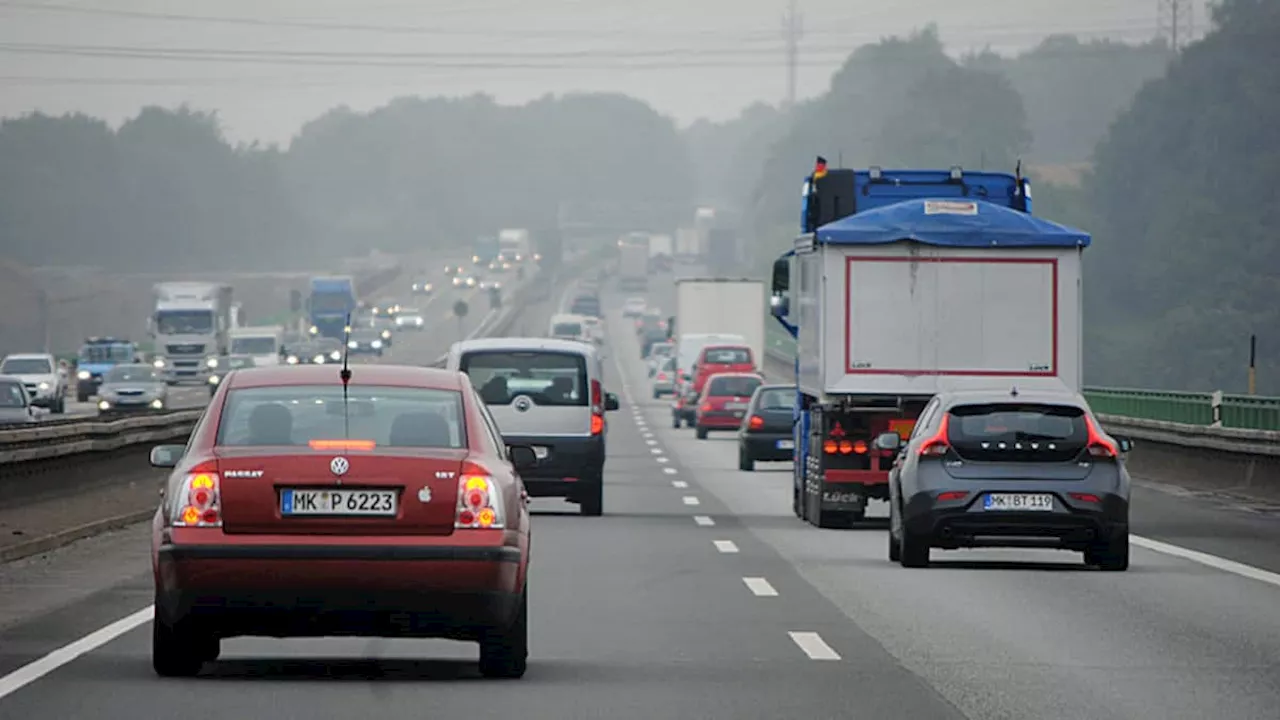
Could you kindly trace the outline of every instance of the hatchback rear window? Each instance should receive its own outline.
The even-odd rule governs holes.
[[[762,379],[749,377],[719,377],[714,379],[709,383],[708,396],[727,396],[746,397],[752,395],[757,387],[762,384]]]
[[[216,444],[223,447],[254,446],[304,446],[314,442],[337,441],[371,441],[378,447],[462,448],[466,442],[461,395],[456,391],[416,388],[351,385],[345,404],[341,386],[289,386],[233,389],[228,394],[220,419]]]
[[[461,360],[459,369],[470,377],[472,384],[487,405],[506,405],[520,395],[529,396],[538,406],[586,406],[590,403],[585,358],[580,354],[549,351],[479,351],[465,354]]]
[[[757,408],[761,410],[791,410],[796,402],[796,388],[772,388],[761,392],[757,400]]]
[[[1077,406],[1044,404],[1002,404],[959,405],[949,410],[948,441],[962,458],[979,461],[1024,461],[1063,462],[1074,460],[1087,445],[1088,427],[1083,409]]]
[[[745,348],[709,348],[704,351],[704,362],[707,364],[747,364],[752,362],[750,351]]]
[[[578,323],[556,323],[552,329],[552,334],[556,336],[565,336],[576,337],[583,334],[582,325]]]

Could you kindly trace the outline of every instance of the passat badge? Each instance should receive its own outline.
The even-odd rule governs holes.
[[[331,472],[336,476],[340,477],[346,474],[349,469],[349,461],[344,457],[339,456],[332,459],[330,465]]]
[[[433,497],[429,486],[425,486],[419,490],[417,495],[418,499],[421,503],[429,503]]]

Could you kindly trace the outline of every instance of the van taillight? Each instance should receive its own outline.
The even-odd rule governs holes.
[[[500,529],[504,527],[505,519],[502,497],[492,477],[486,468],[471,462],[465,462],[459,480],[455,527],[461,529]]]
[[[220,500],[220,478],[214,463],[204,463],[193,468],[184,478],[180,490],[174,495],[170,509],[170,524],[175,527],[222,527]]]
[[[948,438],[947,440],[950,414],[944,414],[942,418],[940,426],[936,434],[924,442],[921,447],[919,453],[920,457],[941,457],[946,455],[950,449]]]
[[[1087,443],[1089,454],[1094,457],[1115,459],[1118,455],[1118,450],[1114,444],[1104,436],[1091,418],[1086,414],[1085,418],[1088,436]]]

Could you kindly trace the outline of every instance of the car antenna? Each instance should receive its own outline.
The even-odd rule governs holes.
[[[349,364],[349,357],[351,330],[351,314],[347,313],[344,329],[344,339],[342,361],[342,366],[339,374],[343,390],[344,432],[345,440],[350,441],[348,402],[348,386],[352,376]]]

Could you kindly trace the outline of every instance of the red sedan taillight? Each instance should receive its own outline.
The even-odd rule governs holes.
[[[171,500],[170,515],[170,524],[175,527],[222,527],[222,521],[220,503],[220,478],[216,470],[216,465],[209,463],[197,466],[184,476],[183,484]]]
[[[459,480],[458,498],[455,522],[455,529],[500,529],[505,527],[505,518],[501,495],[496,484],[487,469],[470,462],[466,462]]]

